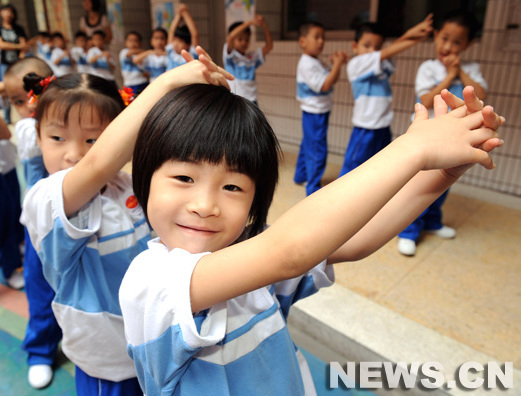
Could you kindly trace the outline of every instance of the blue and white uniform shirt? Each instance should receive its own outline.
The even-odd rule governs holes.
[[[322,92],[321,89],[330,71],[330,67],[317,58],[312,57],[303,53],[298,62],[296,79],[297,85],[297,91],[296,95],[297,99],[300,103],[301,110],[309,113],[320,114],[330,112],[332,108],[332,88],[326,92]]]
[[[17,152],[16,147],[11,141],[7,139],[2,139],[4,140],[0,140],[0,174],[4,175],[8,173],[13,170],[16,166],[17,156]]]
[[[17,122],[15,126],[15,133],[17,140],[18,155],[23,166],[26,183],[28,190],[41,179],[47,177],[48,175],[44,165],[42,153],[37,143],[37,139],[36,120],[33,118],[24,118]]]
[[[129,51],[129,48],[125,48],[120,51],[119,57],[121,69],[121,74],[123,78],[123,85],[127,87],[130,86],[134,86],[144,84],[148,82],[148,79],[144,73],[144,70],[138,65],[133,62],[134,55],[129,57],[127,55]]]
[[[133,259],[145,249],[150,238],[150,229],[133,193],[130,175],[121,172],[97,195],[74,215],[69,218],[64,213],[62,182],[69,169],[56,173],[38,182],[29,190],[24,201],[21,222],[27,227],[30,237],[42,263],[45,277],[56,293],[52,306],[56,318],[63,331],[62,349],[68,358],[90,376],[117,382],[136,376],[135,368],[126,351],[123,321],[118,299],[118,291],[124,275]]]
[[[186,63],[186,61],[181,54],[178,53],[174,50],[172,42],[165,47],[167,54],[167,71]],[[194,59],[198,59],[199,56],[196,51],[194,46],[190,46],[188,51]]]
[[[116,81],[112,70],[110,67],[110,65],[114,66],[114,62],[112,58],[107,59],[107,56],[103,56],[91,64],[90,60],[104,53],[97,47],[91,47],[87,53],[87,61],[90,65],[90,69],[89,73],[105,79],[111,81]]]
[[[431,59],[423,62],[418,69],[415,84],[416,101],[420,102],[420,97],[428,93],[446,78],[447,74],[447,70],[443,63],[438,59]],[[488,91],[488,85],[481,73],[479,64],[475,62],[461,62],[461,69],[474,81]],[[448,90],[456,96],[463,99],[463,94],[462,94],[464,86],[460,79],[457,78],[453,80],[451,85]],[[433,110],[429,109],[430,117],[433,117]]]
[[[229,81],[231,90],[234,93],[252,101],[257,101],[256,69],[260,66],[265,63],[265,58],[262,51],[262,48],[258,48],[255,51],[242,54],[234,49],[228,54],[228,45],[225,43],[223,50],[223,61],[226,70],[236,77],[233,81]]]
[[[353,125],[360,128],[371,129],[378,129],[390,126],[393,118],[392,103],[392,93],[389,79],[395,69],[394,64],[390,61],[386,59],[382,61],[380,57],[382,51],[375,51],[365,54],[356,56],[349,61],[347,67],[347,75],[351,84],[354,101],[354,105],[352,121]]]
[[[51,43],[43,44],[37,41],[36,44],[36,53],[37,57],[43,60],[50,65],[51,65],[51,58],[52,48],[50,44]]]
[[[196,314],[192,314],[190,299],[190,284],[193,271],[200,258],[209,253],[193,254],[181,249],[169,251],[157,238],[149,243],[149,249],[134,260],[126,274],[120,289],[120,299],[125,325],[129,353],[135,363],[140,384],[146,396],[167,395],[316,395],[308,366],[294,344],[287,329],[286,320],[290,306],[298,300],[315,293],[319,288],[331,285],[334,281],[334,269],[323,262],[303,276],[258,289],[214,306]]]
[[[65,51],[63,49],[55,47],[52,51],[51,55],[51,59],[50,59],[54,75],[58,77],[74,72],[73,64],[69,55],[65,55]],[[56,61],[61,58],[61,60],[56,65]]]
[[[79,73],[89,73],[90,71],[90,66],[87,62],[87,54],[83,48],[78,46],[74,46],[76,47],[71,48],[70,53],[76,64],[76,71]]]
[[[152,82],[163,73],[167,70],[168,60],[167,55],[163,55],[149,54],[143,61],[143,68],[148,72],[149,76],[149,81]]]

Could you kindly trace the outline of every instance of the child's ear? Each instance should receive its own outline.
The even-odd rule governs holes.
[[[352,41],[351,44],[352,50],[356,53],[358,45],[359,44],[355,41]]]
[[[299,37],[298,42],[300,47],[301,47],[302,49],[305,44],[305,37],[301,37],[303,36]]]

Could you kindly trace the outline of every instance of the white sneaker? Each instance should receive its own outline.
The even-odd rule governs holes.
[[[426,230],[426,232],[434,234],[441,238],[446,239],[450,239],[455,238],[456,234],[456,230],[452,228],[444,225],[441,229],[435,230]]]
[[[415,241],[410,239],[404,238],[398,238],[398,251],[402,254],[408,256],[414,256],[416,251],[416,245]]]
[[[23,272],[16,270],[12,273],[12,274],[6,281],[9,286],[14,289],[21,289],[25,286],[25,282],[23,274]]]
[[[50,365],[43,364],[39,364],[37,365],[33,365],[29,367],[28,376],[28,381],[31,386],[36,389],[40,389],[46,387],[51,383],[53,376],[53,371]]]

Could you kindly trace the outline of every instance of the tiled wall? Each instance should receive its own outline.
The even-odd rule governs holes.
[[[477,165],[464,175],[461,181],[468,185],[521,197],[521,53],[503,51],[504,43],[502,39],[505,31],[508,1],[504,0],[488,0],[488,4],[483,37],[469,48],[462,56],[466,59],[474,59],[480,63],[482,72],[490,87],[490,91],[486,102],[492,104],[495,110],[506,117],[508,123],[501,128],[501,134],[506,144],[492,155],[498,167],[493,172],[489,171]],[[295,75],[298,59],[301,53],[296,41],[276,41],[273,52],[269,54],[265,65],[258,69],[259,104],[268,116],[276,133],[282,142],[298,146],[301,138],[301,113],[295,97]],[[393,89],[393,108],[395,116],[392,126],[393,134],[397,136],[405,132],[409,124],[414,104],[414,80],[417,68],[423,60],[435,57],[432,40],[420,44],[397,57],[396,62],[397,69],[391,80]],[[330,120],[329,141],[329,153],[343,155],[352,128],[351,119],[353,100],[345,72],[343,72],[334,90],[334,105]],[[348,41],[328,41],[324,50],[324,59],[335,50],[346,50],[349,45]],[[276,18],[271,8],[259,1],[256,9],[270,11],[269,16],[272,20]]]

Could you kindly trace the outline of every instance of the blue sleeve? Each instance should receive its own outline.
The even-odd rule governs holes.
[[[317,292],[320,288],[331,286],[334,282],[334,271],[332,265],[327,265],[325,260],[303,276],[279,282],[273,285],[273,291],[280,304],[281,311],[286,318],[289,313],[290,307],[299,300],[310,296]]]

